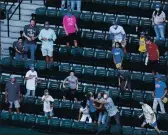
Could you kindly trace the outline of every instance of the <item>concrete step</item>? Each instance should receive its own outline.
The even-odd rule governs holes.
[[[22,15],[21,13],[21,19],[20,17],[21,21],[30,21],[31,17],[30,15],[26,16],[28,15]],[[16,15],[13,15],[11,20],[19,20],[19,14],[14,14]]]
[[[1,37],[1,41],[2,45],[3,43],[12,45],[15,40],[16,42],[18,37],[16,38],[5,37]],[[3,48],[5,47],[4,45]]]
[[[34,10],[40,7],[46,7],[43,5],[32,4],[30,5],[31,4],[22,3],[21,5],[21,9],[32,10]]]
[[[19,27],[13,26],[9,26],[10,33],[11,32],[20,33],[18,32],[23,31],[24,27]],[[1,27],[1,31],[6,32],[8,31],[7,25],[3,25],[5,26]]]
[[[21,3],[25,4],[29,4],[40,5],[44,5],[44,1],[42,0],[32,0],[32,3],[30,3],[30,0],[25,0]]]
[[[12,32],[10,32],[10,36],[9,37],[12,38],[16,38],[20,37],[20,33],[16,32],[18,33],[14,32],[16,33]],[[6,37],[4,38],[8,37],[8,36],[8,32],[5,32],[1,31],[1,38]]]
[[[23,27],[28,24],[29,24],[29,21],[22,21],[14,20],[10,20],[9,23],[10,26]],[[7,20],[4,20],[4,25],[7,25]]]

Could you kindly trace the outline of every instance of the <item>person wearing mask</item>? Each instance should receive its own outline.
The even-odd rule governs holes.
[[[141,32],[140,34],[139,45],[138,51],[142,54],[143,54],[147,51],[146,47],[145,36],[145,32]]]
[[[9,103],[9,112],[12,112],[13,103],[16,109],[17,113],[19,113],[20,103],[19,104],[21,96],[20,93],[20,86],[17,82],[16,84],[15,77],[11,75],[10,77],[10,81],[6,83],[5,92],[5,102],[8,103]]]
[[[124,70],[121,69],[123,68],[121,68],[118,73],[118,84],[120,88],[121,91],[127,90],[126,89],[128,86],[128,91],[132,90],[131,89],[131,78],[130,73]]]
[[[61,0],[61,10],[64,10],[67,3],[67,9],[70,8],[70,3],[71,5],[70,0]]]
[[[159,61],[159,51],[158,46],[154,43],[152,42],[150,37],[147,37],[146,39],[147,53],[147,57],[148,61],[147,59],[148,63],[147,61],[149,67],[152,71],[153,75],[154,74],[158,72],[159,63],[158,65]]]
[[[167,93],[167,87],[165,83],[160,80],[161,78],[161,77],[158,73],[155,77],[155,91],[153,93],[154,100],[153,103],[153,109],[156,114],[157,110],[158,102],[160,106],[160,108],[162,113],[165,113],[164,103],[162,101],[165,97]]]
[[[88,92],[90,93],[87,93],[87,106],[89,107],[90,115],[92,119],[92,122],[95,123],[96,123],[97,119],[97,110],[95,106],[94,101],[93,93],[92,92]]]
[[[43,104],[43,110],[46,117],[51,118],[53,115],[53,104],[54,100],[50,94],[49,96],[49,93],[47,89],[44,91],[44,94],[42,98]]]
[[[122,49],[123,47],[124,52],[126,52],[126,47],[125,49],[126,43],[126,34],[122,26],[118,25],[117,21],[113,23],[115,24],[111,26],[109,30],[109,34],[111,35],[112,39],[112,47],[115,47],[116,44],[114,43],[117,42],[121,43]]]
[[[70,9],[69,8],[67,13],[63,18],[63,25],[66,35],[67,40],[66,43],[68,47],[73,40],[73,42],[75,47],[79,46],[78,45],[77,40],[77,36],[78,28],[76,22],[76,17],[72,14],[72,10]]]
[[[75,76],[74,71],[71,71],[69,76],[63,81],[63,88],[66,88],[65,83],[69,84],[68,85],[69,90],[68,91],[66,94],[66,98],[64,95],[63,98],[64,99],[69,98],[67,99],[77,101],[76,96],[76,92],[78,89],[78,78]]]
[[[163,10],[161,10],[161,6],[160,4],[156,4],[156,8],[152,15],[152,23],[154,27],[154,30],[156,35],[156,39],[159,40],[165,41],[165,33],[166,21],[165,23],[166,19],[166,16]]]
[[[53,64],[53,48],[54,42],[56,39],[56,35],[53,29],[49,28],[49,23],[47,20],[44,25],[45,28],[41,30],[38,38],[42,41],[41,52],[42,50],[42,55],[45,57],[48,69],[49,68],[51,68]]]
[[[34,61],[35,59],[36,42],[36,38],[37,39],[39,34],[39,30],[37,26],[36,25],[35,20],[31,19],[30,22],[30,24],[25,26],[24,29],[23,35],[25,38],[25,44],[24,49],[25,57],[24,55],[26,61],[27,59],[28,50],[30,50],[31,56],[31,60]]]
[[[140,102],[140,106],[141,104],[142,106],[143,113],[138,117],[141,118],[142,118],[143,115],[145,119],[142,125],[141,126],[143,129],[145,125],[148,124],[154,128],[157,132],[159,134],[161,134],[159,128],[158,130],[157,122],[155,114],[152,109],[149,105],[143,102]]]
[[[30,69],[26,74],[25,78],[26,82],[26,90],[27,88],[26,98],[28,95],[29,97],[32,91],[32,96],[34,97],[35,96],[35,92],[37,81],[37,77],[38,79],[37,73],[34,68],[34,65],[32,65],[31,64]]]
[[[76,5],[77,8],[77,11],[80,12],[81,12],[81,4],[82,0],[71,0],[71,8],[73,12]]]
[[[89,120],[88,123],[92,123],[92,121],[89,111],[89,109],[86,103],[88,102],[85,100],[81,102],[81,106],[79,112],[78,121],[85,122],[87,121],[87,118]]]
[[[104,107],[103,104],[98,104],[97,106],[96,104],[96,109],[97,109],[99,113],[98,118],[98,124],[105,124],[107,119],[107,112]],[[98,95],[96,99],[101,102],[102,101],[104,101],[103,95],[104,94],[100,92],[99,94],[98,92]]]
[[[113,61],[117,69],[120,69],[122,66],[123,59],[124,55],[123,51],[120,47],[121,44],[119,42],[115,42],[115,48],[112,48]]]
[[[115,106],[113,101],[111,97],[109,97],[109,92],[105,92],[103,96],[104,100],[105,101],[100,101],[96,99],[97,100],[93,100],[96,102],[104,105],[105,108],[109,117],[109,121],[113,116],[115,119],[116,123],[120,126],[121,126],[120,123],[120,115],[118,110],[116,106]]]
[[[21,36],[20,38],[19,36],[18,41],[15,45],[14,47],[15,51],[15,57],[17,61],[19,61],[23,60],[24,50],[24,46],[22,40]]]

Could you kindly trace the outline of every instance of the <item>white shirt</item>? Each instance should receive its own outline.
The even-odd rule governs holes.
[[[89,108],[87,107],[83,108],[82,106],[79,111],[81,113],[84,115],[89,115]]]
[[[26,74],[25,78],[26,77],[32,77],[32,79],[28,79],[26,83],[26,89],[31,90],[35,90],[36,86],[37,71],[36,73],[36,71],[32,72],[30,69]]]
[[[155,17],[154,13],[155,15],[155,11],[154,11],[152,16],[153,18],[154,24],[159,24],[163,23],[163,18],[164,20],[166,16],[164,12],[162,10],[162,12],[158,17],[158,13]]]
[[[46,112],[51,112],[53,109],[54,108],[50,106],[50,102],[54,102],[54,98],[53,100],[52,96],[49,95],[47,96],[44,95],[42,98],[43,102],[44,102],[43,107],[43,111]]]
[[[55,30],[53,30],[49,28],[48,30],[44,29],[41,30],[38,38],[40,38],[38,39],[42,41],[42,48],[51,47],[53,47],[53,44],[56,39],[56,35],[54,31]],[[52,39],[51,41],[45,40],[47,41],[42,40],[42,38]]]
[[[142,106],[143,113],[147,123],[152,124],[156,121],[156,117],[152,109],[149,105],[145,104],[143,105]],[[154,114],[154,118],[153,116]]]
[[[109,30],[109,34],[112,34],[114,37],[114,41],[117,42],[121,42],[124,34],[126,34],[122,26],[117,25],[117,28],[115,29],[116,26],[114,25],[112,26],[111,26]]]

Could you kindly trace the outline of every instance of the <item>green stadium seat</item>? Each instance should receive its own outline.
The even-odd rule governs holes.
[[[27,103],[30,104],[35,104],[36,98],[34,97],[24,97],[24,102],[22,103],[27,104]]]
[[[142,113],[142,109],[136,109],[134,108],[132,116],[132,123],[135,124],[133,125],[138,127],[143,123],[144,119],[139,119],[139,117]]]
[[[134,130],[134,134],[137,135],[145,135],[146,133],[146,129],[144,128],[135,127]]]
[[[68,119],[62,119],[60,123],[60,127],[63,131],[67,130],[65,131],[70,132],[72,129],[72,122],[73,124],[72,120]]]
[[[98,76],[102,77],[106,77],[107,73],[107,70],[106,69],[101,67],[97,67],[95,70],[95,76],[97,77]]]
[[[131,85],[132,89],[142,89],[143,85],[143,74],[141,72],[137,72],[133,71],[131,75]]]
[[[166,130],[167,128],[167,126],[166,126],[168,123],[168,114],[167,113],[163,114],[162,113],[158,113],[157,115],[158,125],[162,127],[162,129]]]
[[[73,112],[71,108],[72,108],[72,102],[68,100],[60,102],[60,106],[58,107],[60,107],[58,117],[62,117],[72,119],[74,116]]]
[[[124,91],[120,93],[119,105],[120,104],[126,106],[131,107],[130,102],[131,102],[132,94],[132,93],[128,91]]]
[[[89,132],[96,133],[97,129],[97,124],[93,123],[89,123],[85,124],[84,130],[86,130],[84,131],[91,133]]]
[[[117,83],[118,85],[118,81],[117,74],[116,70],[112,69],[110,69],[107,71],[107,75],[106,84],[108,84],[110,86],[116,86]]]
[[[47,63],[44,61],[37,61],[35,65],[35,68],[38,70],[45,70],[47,67]]]
[[[108,5],[114,5],[116,1],[117,0],[105,0],[105,4]]]
[[[113,100],[117,100],[118,99],[120,94],[120,90],[118,88],[114,87],[109,87],[109,94],[110,96]]]
[[[150,0],[140,0],[140,4],[139,7],[145,9],[150,9],[151,8],[151,4]]]
[[[0,9],[5,10],[6,10],[6,4],[0,3]]]
[[[23,74],[24,70],[24,62],[23,61],[13,60],[12,63],[13,68],[14,66],[13,70],[18,73],[21,74]]]
[[[132,112],[133,114],[132,109],[124,107],[123,106],[120,112],[121,118],[121,123],[124,125],[128,126],[132,124],[132,121],[130,121],[131,116],[132,118]],[[130,135],[131,135],[131,134],[130,133]]]
[[[168,10],[168,3],[164,3],[163,8],[164,12],[166,10]]]
[[[103,62],[103,60],[105,61],[105,60],[107,56],[107,52],[105,51],[96,49],[95,52],[95,57],[100,60],[102,60],[101,62]],[[104,62],[104,63],[105,63],[105,62]]]
[[[139,21],[138,17],[136,17],[130,16],[128,20],[128,25],[135,26],[139,26]],[[136,1],[138,0],[134,0]],[[131,1],[132,1],[133,0],[131,0]]]
[[[81,16],[80,17],[81,20],[86,22],[91,21],[92,17],[92,14],[89,12],[82,12]]]
[[[147,103],[151,105],[152,105],[153,99],[152,92],[147,92],[147,90],[144,94],[144,98]]]
[[[2,64],[1,62],[2,66],[3,67],[5,67],[2,69],[6,71],[6,69],[9,73],[10,70],[11,73],[12,69],[11,72],[10,69],[12,65],[12,59],[9,57],[6,57],[2,58]],[[8,71],[8,70],[9,70],[9,71]]]
[[[41,8],[37,8],[35,12],[37,16],[38,15],[46,15],[46,8],[44,7],[39,7]]]
[[[134,128],[133,128],[129,126],[124,126],[122,127],[123,133],[123,135],[133,135],[134,133]]]
[[[44,94],[44,90],[48,88],[48,80],[47,80],[44,78],[37,78],[41,81],[38,83],[37,84],[36,91],[36,95],[41,96],[45,95]]]
[[[103,14],[95,13],[92,18],[93,21],[95,22],[99,22],[100,23],[104,21],[104,15]]]
[[[59,11],[57,16],[62,17],[65,15],[66,15],[67,11],[63,10]]]
[[[95,53],[96,52],[92,49],[84,49],[83,55],[84,57],[88,57],[93,58]]]
[[[36,123],[36,119],[37,117],[33,114],[25,114],[25,119],[24,120],[25,124],[31,124],[29,125],[34,124]]]
[[[84,91],[85,93],[92,92],[94,94],[96,91],[96,87],[92,85],[87,85],[84,87]]]
[[[136,54],[132,53],[131,56],[130,61],[131,63],[129,69],[137,71],[142,71],[140,70],[145,69],[145,65],[143,59],[143,57],[138,54]],[[134,66],[131,68],[132,63]]]
[[[154,89],[154,75],[150,73],[145,73],[143,79],[143,89],[153,91]]]
[[[52,118],[49,120],[50,132],[54,133],[58,133],[60,129],[60,124],[61,120],[59,118],[55,117],[53,118]]]
[[[43,105],[43,102],[41,97],[38,97],[35,102],[36,105],[41,106]]]
[[[62,93],[60,96],[61,91],[61,87],[62,83],[60,81],[54,80],[49,80],[48,87],[50,94],[53,95],[53,98],[59,98],[57,99],[62,98]]]
[[[67,54],[68,50],[69,49],[65,46],[60,46],[59,49],[59,53],[63,54]]]
[[[36,124],[35,127],[36,129],[45,130],[43,131],[48,130],[49,130],[49,125],[48,124],[49,122],[47,117],[43,116],[38,116],[36,120]]]
[[[148,18],[144,18],[140,20],[140,26],[144,26],[142,27],[146,26],[144,27],[150,27],[151,25],[151,20]]]
[[[81,65],[73,64],[72,69],[75,73],[75,74],[79,75],[78,76],[82,74],[83,68],[83,66]]]
[[[79,134],[84,133],[85,122],[75,122],[77,121],[73,122],[72,127],[72,129],[76,132],[74,133],[78,133]]]
[[[71,109],[72,105],[71,101],[67,100],[68,101],[64,101],[60,102],[60,108],[62,108]],[[67,113],[66,111],[65,113]]]
[[[86,75],[94,75],[95,68],[92,66],[85,66],[83,70],[83,74]]]
[[[121,133],[121,127],[118,125],[112,125],[110,129],[110,134],[120,135]]]
[[[114,23],[116,20],[116,16],[113,14],[105,14],[105,18],[104,19],[105,23],[108,23],[111,27],[112,23]],[[108,0],[108,1],[110,1],[112,0]],[[106,3],[107,1],[107,0],[106,0]]]
[[[79,102],[76,102],[72,104],[72,110],[79,110],[81,106]]]
[[[63,28],[59,28],[61,29],[58,29],[58,35],[59,37],[63,37],[66,36],[65,30]]]
[[[127,0],[117,0],[115,4],[118,6],[127,6]]]
[[[13,113],[11,113],[7,111],[2,110],[1,115],[1,123],[5,125],[7,125],[13,120],[11,120]]]
[[[133,8],[138,8],[139,6],[139,1],[135,0],[128,0],[128,4],[127,2],[128,5],[126,6]]]
[[[128,24],[128,20],[127,16],[123,15],[118,15],[117,17],[117,21],[120,25],[124,25],[125,23],[125,25]]]
[[[5,91],[5,87],[6,83],[10,80],[10,74],[6,74],[2,73],[1,77],[0,84],[1,91]]]
[[[146,131],[146,135],[157,135],[157,132],[153,129],[147,129]]]
[[[62,72],[70,73],[69,72],[71,71],[71,67],[69,63],[62,63],[59,67],[59,71]]]
[[[59,108],[60,104],[60,101],[57,99],[55,99],[53,103],[54,108]]]
[[[101,86],[97,86],[96,89],[96,94],[100,93],[99,92],[103,93],[109,90],[107,88],[102,86],[101,88]]]
[[[30,69],[30,66],[33,65],[34,65],[34,61],[29,60],[25,60],[27,61],[24,61],[24,68],[29,69]]]
[[[55,9],[47,9],[46,15],[49,17],[56,17],[57,15],[57,10]]]
[[[78,20],[80,17],[81,13],[76,11],[73,11],[72,13]]]
[[[134,101],[131,102],[133,107],[137,106],[135,107],[141,107],[139,103],[141,101],[143,101],[144,97],[144,93],[138,90],[137,91],[133,91],[132,94],[132,100]]]
[[[24,123],[25,115],[21,113],[14,113],[12,117],[12,123],[10,124],[17,126],[24,127]]]

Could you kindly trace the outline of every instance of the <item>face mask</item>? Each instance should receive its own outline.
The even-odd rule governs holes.
[[[143,102],[139,102],[140,105],[143,105]]]
[[[49,93],[45,93],[46,96],[50,94]]]
[[[161,8],[156,8],[156,11],[159,11],[160,9]]]
[[[31,71],[34,72],[34,68],[31,68]]]
[[[107,97],[107,95],[105,93],[103,97],[106,99]]]

